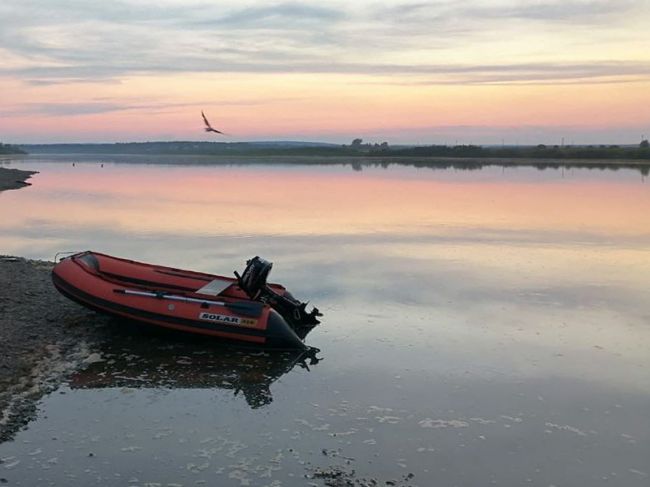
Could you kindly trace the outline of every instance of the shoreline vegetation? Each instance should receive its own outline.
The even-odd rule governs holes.
[[[636,145],[587,145],[549,146],[542,144],[534,146],[489,146],[465,145],[391,146],[387,143],[364,143],[362,139],[355,139],[348,145],[300,142],[195,142],[191,141],[96,144],[39,144],[16,146],[0,145],[32,154],[76,154],[115,155],[119,154],[142,155],[282,156],[358,157],[371,158],[442,158],[465,159],[534,159],[557,160],[632,160],[647,161],[650,165],[650,149],[647,139]]]
[[[15,145],[0,143],[0,155],[4,155],[7,154],[11,155],[18,154],[26,154],[26,151]]]
[[[171,142],[167,143],[100,144],[62,144],[35,146],[28,146],[31,155],[66,161],[76,158],[95,160],[99,162],[188,165],[244,165],[248,164],[265,165],[281,164],[290,165],[338,165],[349,166],[355,171],[363,171],[364,167],[387,168],[391,166],[402,166],[438,170],[450,169],[471,171],[493,166],[504,168],[529,167],[539,170],[555,169],[636,170],[644,177],[650,175],[650,149],[639,147],[608,148],[609,157],[596,157],[599,152],[570,152],[571,147],[564,148],[564,157],[552,157],[558,149],[519,148],[518,157],[499,156],[487,149],[481,148],[473,154],[464,145],[457,148],[448,147],[440,152],[452,155],[427,155],[426,146],[375,152],[352,151],[347,147],[297,147],[261,148],[241,150],[218,148],[211,152],[211,143],[198,143],[199,147],[194,149],[186,147],[186,143]],[[534,157],[525,157],[525,149],[534,152]],[[579,158],[578,154],[595,156]],[[613,159],[614,153],[620,157]]]
[[[643,177],[650,175],[650,148],[647,139],[636,145],[560,146],[475,146],[471,145],[451,146],[390,146],[385,142],[378,144],[363,143],[362,139],[355,139],[350,145],[340,145],[312,142],[195,142],[189,141],[92,144],[37,144],[20,146],[21,153],[36,156],[46,156],[58,159],[69,157],[91,157],[99,159],[105,158],[117,162],[128,157],[131,163],[184,164],[287,164],[310,165],[350,165],[354,171],[362,171],[364,167],[410,166],[417,168],[466,170],[479,170],[487,166],[508,167],[531,167],[539,170],[554,169],[589,169],[608,170],[631,169],[640,172]]]

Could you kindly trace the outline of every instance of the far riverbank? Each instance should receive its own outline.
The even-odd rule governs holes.
[[[245,166],[249,165],[262,166],[284,165],[291,166],[348,166],[357,171],[361,171],[365,168],[411,167],[435,170],[453,169],[458,170],[476,170],[488,167],[515,168],[534,168],[541,171],[549,169],[566,169],[621,170],[625,169],[637,171],[643,176],[650,175],[650,161],[639,159],[539,159],[488,157],[381,157],[332,155],[328,156],[318,155],[301,156],[295,155],[277,155],[255,156],[234,155],[150,154],[134,154],[122,153],[106,154],[72,153],[39,153],[31,154],[20,159],[24,163],[32,162],[81,163],[147,164],[185,166]]]
[[[638,145],[589,145],[549,146],[542,144],[534,146],[492,146],[462,145],[392,146],[385,142],[380,144],[365,143],[359,138],[349,145],[342,145],[313,142],[294,142],[290,141],[264,142],[212,142],[190,141],[121,143],[105,144],[40,144],[24,145],[19,148],[33,155],[72,154],[80,154],[102,156],[123,154],[145,156],[194,156],[299,157],[343,157],[355,159],[368,158],[376,159],[393,158],[407,159],[420,158],[517,159],[558,160],[640,160],[650,165],[650,148],[646,139]]]

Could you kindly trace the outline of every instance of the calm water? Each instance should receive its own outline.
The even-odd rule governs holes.
[[[11,167],[39,170],[28,189],[0,193],[0,253],[52,259],[56,252],[91,249],[140,260],[218,273],[242,269],[246,259],[257,254],[275,262],[272,278],[324,311],[324,321],[306,340],[322,350],[319,363],[302,363],[300,357],[225,350],[210,343],[183,342],[125,332],[101,350],[103,361],[92,364],[41,402],[39,418],[11,442],[0,445],[0,475],[14,485],[241,485],[288,486],[323,485],[323,479],[306,479],[319,468],[338,467],[344,476],[422,486],[534,485],[577,486],[588,485],[647,486],[650,478],[650,186],[640,172],[486,167],[473,171],[380,167],[273,165],[147,165],[76,158],[74,168],[69,159],[12,161]]]

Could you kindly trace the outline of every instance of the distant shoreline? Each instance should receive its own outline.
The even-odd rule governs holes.
[[[14,145],[6,144],[0,142],[0,155],[15,155],[26,154],[26,152],[18,147]]]
[[[630,159],[558,159],[486,157],[376,157],[361,156],[277,155],[202,155],[115,153],[107,154],[85,153],[36,153],[20,158],[24,161],[47,159],[63,162],[83,162],[87,159],[99,163],[157,164],[164,165],[225,165],[270,165],[337,166],[351,166],[353,170],[361,171],[365,167],[379,167],[400,166],[420,168],[439,169],[477,170],[486,167],[528,167],[540,170],[553,169],[586,169],[609,170],[629,169],[638,171],[645,176],[650,175],[650,160]]]
[[[559,161],[570,160],[608,160],[643,161],[650,165],[650,149],[646,140],[638,145],[630,145],[548,146],[541,144],[534,146],[482,146],[468,145],[390,146],[386,143],[378,144],[365,144],[359,138],[350,145],[339,145],[320,143],[282,142],[195,142],[189,141],[100,144],[43,144],[23,145],[19,147],[32,155],[77,154],[100,156],[118,155],[153,156],[267,157],[317,157],[328,158],[333,157],[383,159],[390,158],[411,159],[474,160],[478,159]]]

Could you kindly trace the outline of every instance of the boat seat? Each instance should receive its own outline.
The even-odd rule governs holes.
[[[201,288],[194,292],[198,294],[203,294],[212,296],[216,296],[220,294],[234,283],[230,280],[220,279],[215,279],[210,282]]]

